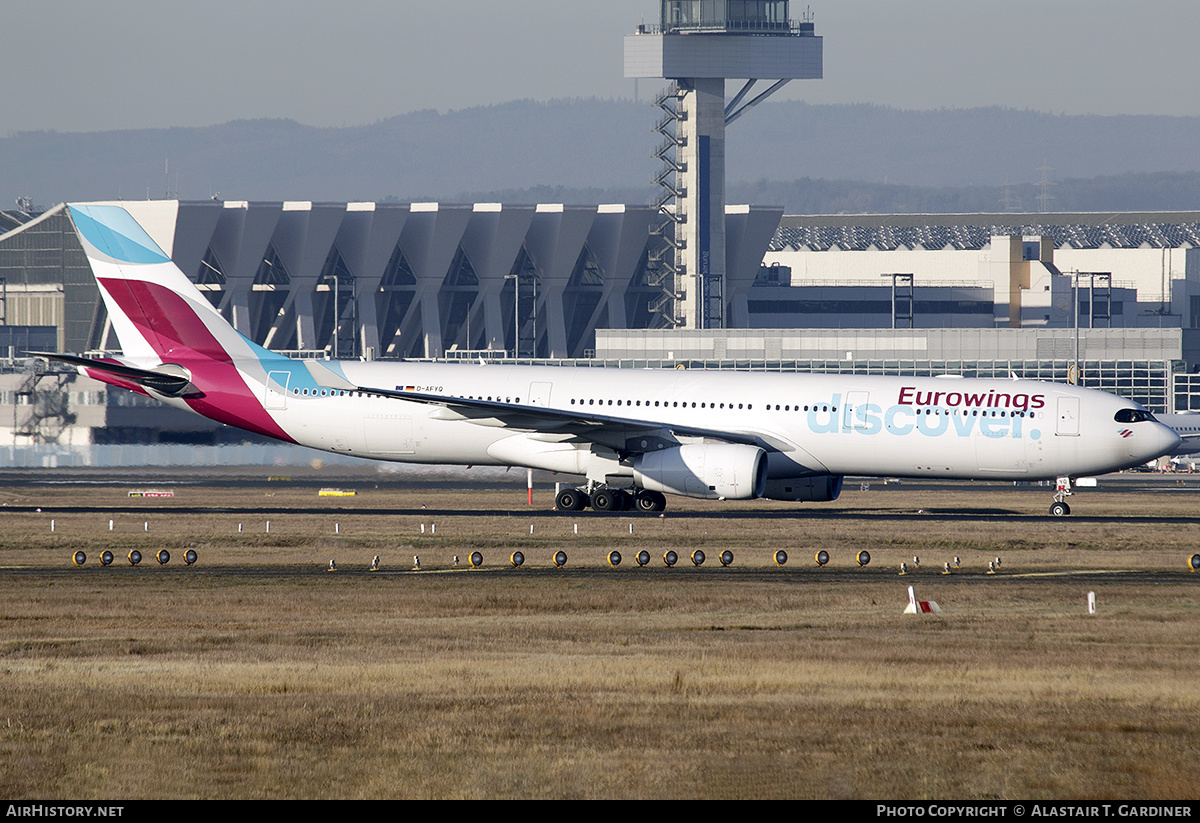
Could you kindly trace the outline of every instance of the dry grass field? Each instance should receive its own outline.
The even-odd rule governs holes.
[[[711,503],[673,499],[666,516],[551,513],[547,489],[527,508],[524,487],[474,492],[347,479],[356,497],[318,497],[316,482],[270,482],[263,477],[176,487],[173,499],[128,499],[137,482],[0,485],[0,795],[10,799],[265,798],[626,798],[1197,799],[1194,765],[1200,752],[1200,578],[1185,567],[1200,543],[1200,481],[1129,477],[1078,494],[1069,519],[1049,519],[1047,488],[848,485],[835,504]],[[904,615],[908,585],[943,608],[941,615]],[[134,547],[146,556],[136,569],[123,556]],[[506,561],[516,548],[528,558],[519,570]],[[672,569],[660,557],[668,547],[682,555]],[[97,559],[106,547],[119,559],[107,569]],[[686,559],[698,547],[709,556],[698,568]],[[173,559],[162,567],[151,556],[165,546]],[[643,569],[633,562],[642,548],[655,558]],[[484,553],[483,567],[466,567],[472,550]],[[819,548],[832,555],[824,569],[812,562]],[[865,548],[872,563],[859,569],[852,558]],[[724,548],[736,554],[728,569],[716,561]],[[625,560],[611,569],[604,559],[615,548]],[[189,546],[200,554],[196,566],[181,563]],[[778,548],[790,554],[783,568],[770,561]],[[559,548],[569,555],[561,570],[550,562]],[[1085,610],[1088,591],[1097,595],[1097,614]],[[84,567],[70,563],[79,548],[89,555]],[[940,572],[957,555],[962,568]]]

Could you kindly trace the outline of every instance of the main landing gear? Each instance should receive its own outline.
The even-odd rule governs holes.
[[[1056,493],[1054,497],[1054,501],[1050,507],[1049,512],[1052,516],[1059,517],[1069,515],[1071,511],[1070,507],[1066,502],[1066,498],[1072,495],[1071,482],[1069,477],[1059,477],[1056,482]]]
[[[660,512],[666,508],[666,496],[656,491],[615,489],[600,487],[589,493],[583,489],[576,488],[563,490],[557,496],[555,502],[557,509],[564,511],[579,511],[590,506],[593,510],[603,512],[614,512],[634,510],[647,513]]]

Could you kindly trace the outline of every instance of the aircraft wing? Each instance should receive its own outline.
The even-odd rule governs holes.
[[[482,425],[569,435],[583,441],[596,442],[623,453],[634,454],[659,449],[664,441],[674,446],[680,437],[694,437],[757,446],[767,451],[794,451],[795,444],[767,433],[739,431],[673,424],[628,417],[492,401],[461,398],[407,391],[360,387],[356,390],[386,397],[442,407],[446,411],[444,419],[469,420]]]

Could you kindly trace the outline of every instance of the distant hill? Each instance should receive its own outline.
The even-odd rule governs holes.
[[[760,106],[729,129],[728,180],[815,178],[932,187],[1037,183],[1042,177],[1041,167],[1049,168],[1051,177],[1079,179],[1135,173],[1200,171],[1200,118],[1149,116],[1069,116],[1000,108],[906,111],[871,105],[810,106],[800,102]]]
[[[648,105],[591,100],[543,104],[528,101],[450,112],[419,111],[365,126],[349,128],[314,128],[287,120],[237,121],[210,127],[69,134],[49,132],[19,133],[0,140],[1,197],[29,194],[39,204],[75,199],[162,197],[168,190],[186,199],[206,198],[218,192],[226,199],[380,200],[390,196],[405,200],[450,198],[458,192],[538,185],[649,187],[652,111]],[[572,141],[579,141],[579,151],[567,150]]]
[[[237,121],[209,127],[79,133],[22,132],[0,140],[0,204],[25,194],[44,206],[64,200],[164,197],[270,200],[375,200],[648,202],[655,192],[652,185],[655,110],[645,102],[590,100],[520,101],[444,113],[420,111],[353,128],[314,128],[286,120]],[[905,112],[878,106],[816,106],[798,102],[764,103],[728,130],[729,201],[784,205],[790,213],[903,212],[1038,210],[1041,177],[1050,179],[1048,210],[1200,210],[1200,118],[1065,116],[997,108]]]

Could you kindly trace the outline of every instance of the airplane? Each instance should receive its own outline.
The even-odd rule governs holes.
[[[1200,451],[1200,413],[1191,412],[1173,414],[1155,414],[1155,420],[1173,429],[1181,437],[1181,443],[1169,452],[1173,456],[1178,456],[1194,454]]]
[[[707,499],[830,501],[839,497],[844,476],[1014,480],[1058,479],[1051,515],[1068,515],[1072,480],[1142,464],[1174,449],[1181,439],[1136,403],[1100,391],[1033,381],[644,369],[640,370],[383,361],[295,360],[257,345],[232,327],[126,210],[110,204],[67,205],[121,346],[121,357],[38,354],[71,364],[88,376],[244,430],[330,452],[407,463],[526,467],[586,478],[586,483],[555,495],[558,510],[662,512],[670,495]]]

